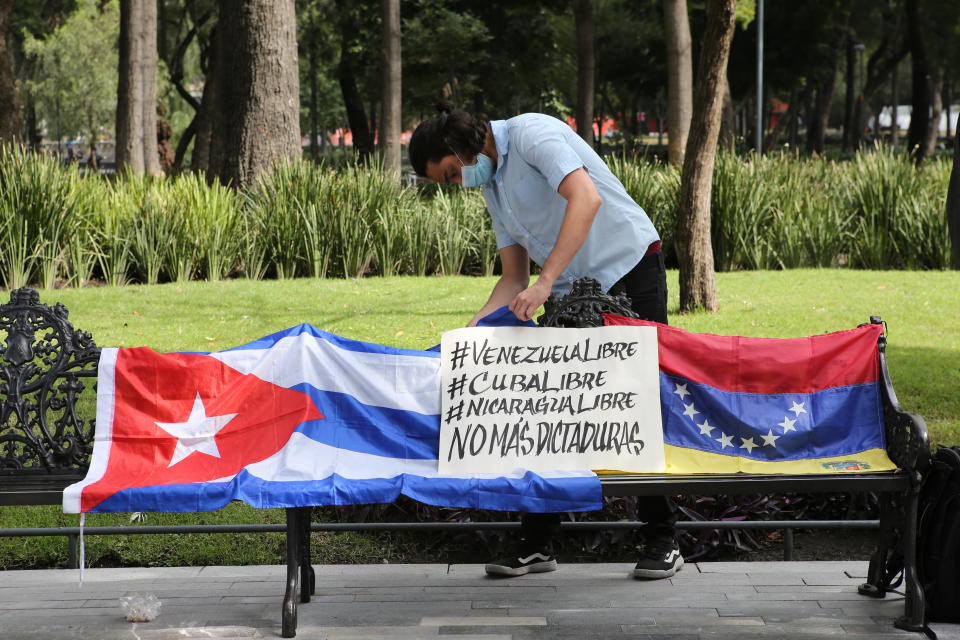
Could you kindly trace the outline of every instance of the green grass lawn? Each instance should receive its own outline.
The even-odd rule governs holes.
[[[346,337],[406,348],[425,348],[438,343],[442,331],[462,326],[485,301],[496,279],[461,277],[402,277],[347,280],[232,281],[41,291],[43,303],[64,302],[76,328],[91,332],[100,346],[149,346],[160,351],[210,351],[232,347],[299,323],[309,323]],[[839,270],[795,270],[780,272],[744,272],[717,274],[720,312],[678,315],[677,272],[669,272],[671,323],[693,331],[745,336],[794,337],[851,328],[877,314],[889,324],[889,364],[902,407],[926,417],[934,443],[960,445],[960,338],[958,332],[960,272],[874,272]],[[244,564],[280,562],[283,545],[282,534],[89,537],[87,554],[93,565]],[[314,545],[317,561],[378,561],[381,557],[401,558],[414,556],[407,537],[341,534]],[[66,565],[66,542],[56,538],[0,538],[0,568]],[[241,503],[210,514],[148,514],[147,524],[283,522],[282,510],[256,510]],[[0,508],[0,527],[76,526],[78,516],[65,516],[55,507]],[[87,526],[126,524],[129,517],[123,514],[90,514]]]
[[[303,322],[349,338],[414,349],[426,348],[439,342],[441,332],[464,325],[486,299],[495,278],[447,277],[396,277],[355,280],[318,280],[194,282],[153,286],[103,287],[42,292],[43,302],[64,302],[76,327],[91,332],[100,346],[149,346],[159,351],[211,351],[232,347]],[[960,445],[960,295],[960,272],[853,271],[836,269],[722,273],[716,276],[721,309],[716,313],[678,314],[677,272],[669,272],[671,323],[692,331],[763,337],[795,337],[851,328],[875,315],[881,316],[889,326],[889,365],[902,406],[927,418],[934,442]]]

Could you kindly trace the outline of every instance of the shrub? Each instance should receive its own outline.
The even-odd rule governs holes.
[[[113,285],[229,277],[360,277],[365,275],[492,274],[497,254],[491,223],[480,192],[434,185],[407,188],[377,165],[318,166],[302,160],[274,166],[243,193],[207,183],[202,174],[165,178],[119,176],[112,183],[61,164],[55,159],[10,146],[0,149],[0,286],[15,287],[30,283],[83,285],[96,276]],[[714,261],[719,270],[847,266],[862,268],[947,269],[951,242],[943,212],[951,165],[947,159],[932,159],[917,169],[910,158],[879,147],[843,163],[786,152],[764,156],[719,154],[713,181],[712,218]],[[675,238],[681,172],[655,159],[612,157],[608,164],[635,201],[648,213],[660,233],[668,263],[675,264]]]

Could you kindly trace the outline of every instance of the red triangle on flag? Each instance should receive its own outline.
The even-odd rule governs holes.
[[[119,349],[117,353],[111,442],[106,471],[101,479],[84,489],[81,510],[86,511],[116,492],[127,488],[209,481],[232,476],[248,465],[268,458],[283,447],[299,424],[324,417],[306,393],[276,385],[251,374],[242,374],[209,355],[178,353],[161,354],[145,347]],[[199,425],[199,433],[190,433]]]

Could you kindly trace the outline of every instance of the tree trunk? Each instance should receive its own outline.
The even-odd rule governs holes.
[[[944,77],[943,96],[943,103],[946,115],[946,129],[945,134],[947,138],[952,137],[952,120],[951,105],[953,97],[952,92],[952,88],[949,76]]]
[[[920,30],[918,0],[907,0],[907,35],[911,54],[912,82],[911,117],[908,133],[908,151],[915,154],[915,158],[918,163],[924,158],[925,144],[928,135],[930,102],[929,71],[926,50]]]
[[[162,175],[159,157],[159,138],[158,134],[156,73],[158,65],[157,30],[157,2],[153,0],[143,0],[142,21],[140,28],[141,48],[142,56],[140,60],[143,92],[142,103],[143,114],[142,119],[143,154],[144,172],[150,175]]]
[[[669,123],[668,158],[671,165],[682,166],[684,162],[684,154],[687,144],[693,110],[692,47],[686,0],[663,0],[664,19],[667,54],[668,98],[667,119]]]
[[[809,101],[810,89],[809,85],[806,85],[795,98],[796,103],[796,107],[793,111],[793,115],[791,119],[788,131],[788,142],[792,151],[797,148],[799,132],[799,123],[801,119],[800,114],[802,110],[805,111],[805,107]]]
[[[898,120],[899,92],[898,76],[899,64],[896,64],[892,70],[891,87],[891,131],[890,144],[893,151],[896,152],[899,144],[900,133]]]
[[[195,114],[191,121],[182,133],[180,139],[174,152],[173,161],[170,171],[178,172],[182,169],[187,151],[191,142],[195,139],[199,118],[198,114]]]
[[[788,106],[786,111],[779,119],[764,141],[764,153],[769,152],[778,146],[783,133],[792,131],[794,122],[796,121],[802,100],[800,92],[795,86],[790,93]]]
[[[120,20],[119,67],[116,132],[116,164],[118,172],[126,168],[136,174],[146,173],[157,175],[161,174],[158,151],[156,82],[157,56],[157,5],[155,0],[120,0]]]
[[[216,116],[217,102],[217,71],[219,22],[212,29],[208,58],[208,67],[205,74],[203,90],[199,109],[196,116],[196,126],[195,141],[191,161],[191,170],[196,171],[206,171],[209,175],[211,142],[214,120]],[[208,175],[208,180],[213,177]]]
[[[658,140],[658,148],[662,153],[663,145],[663,122],[664,118],[662,101],[662,97],[658,95],[656,103],[657,134]]]
[[[573,7],[576,26],[577,56],[577,97],[575,118],[578,133],[590,146],[594,146],[593,126],[595,91],[595,65],[593,17],[591,0],[574,0]]]
[[[13,7],[13,0],[0,0],[0,143],[18,140],[20,136],[19,104],[11,57],[7,47],[6,35],[9,29],[9,17]]]
[[[120,0],[120,22],[118,75],[118,91],[115,144],[116,150],[116,170],[118,174],[125,169],[137,175],[144,173],[143,124],[143,78],[142,74],[143,42],[140,29],[143,20],[144,0]]]
[[[725,75],[724,79],[723,100],[721,123],[721,127],[719,137],[719,145],[722,150],[733,152],[736,146],[736,126],[732,95],[728,79]]]
[[[39,123],[37,115],[36,106],[33,100],[28,96],[26,100],[25,108],[26,120],[26,138],[31,150],[37,152],[41,150],[42,136],[39,127]]]
[[[842,150],[845,152],[855,149],[857,137],[854,131],[856,117],[855,110],[855,73],[856,53],[853,42],[852,37],[848,38],[846,54],[846,90],[842,145]]]
[[[953,165],[950,178],[946,203],[946,212],[952,248],[951,253],[952,269],[960,269],[960,135],[954,139],[953,158]]]
[[[931,75],[931,110],[929,122],[927,138],[924,142],[924,149],[923,153],[924,157],[932,156],[935,152],[939,134],[939,122],[943,112],[943,89],[944,68],[938,64]]]
[[[217,178],[224,184],[239,188],[247,185],[277,162],[300,157],[299,76],[296,40],[296,24],[294,0],[221,0],[216,73],[217,96],[210,156],[209,174]]]
[[[341,57],[338,67],[338,78],[352,136],[354,149],[357,153],[360,161],[364,162],[373,151],[373,143],[368,121],[357,85],[356,78],[354,74],[352,57],[346,36],[342,36]]]
[[[830,74],[822,79],[816,88],[816,97],[814,103],[814,116],[808,126],[806,149],[808,154],[822,154],[824,150],[826,129],[828,125],[831,107],[835,91],[837,70],[835,67]]]
[[[318,79],[319,67],[317,50],[318,46],[317,39],[317,29],[311,28],[308,32],[306,46],[308,50],[308,68],[310,96],[309,110],[310,128],[310,153],[312,160],[316,163],[320,162],[319,133],[319,96]]]
[[[680,311],[690,311],[700,308],[712,311],[718,309],[714,276],[714,259],[711,241],[711,202],[712,182],[722,109],[724,80],[734,31],[736,0],[709,0],[707,7],[707,19],[699,63],[693,109],[698,115],[692,123],[683,165],[677,235],[677,250],[680,267]]]
[[[381,0],[383,31],[383,39],[382,112],[380,141],[385,170],[399,176],[401,167],[400,138],[402,128],[401,111],[401,45],[400,0]]]

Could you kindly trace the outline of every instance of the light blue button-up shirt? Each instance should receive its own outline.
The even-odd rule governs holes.
[[[518,244],[524,247],[533,261],[542,266],[555,245],[568,203],[557,191],[562,180],[574,170],[584,166],[603,201],[583,245],[553,285],[553,294],[566,294],[575,280],[587,276],[597,279],[606,292],[641,260],[649,246],[659,238],[654,226],[642,208],[628,195],[623,186],[593,149],[582,140],[566,123],[547,115],[530,113],[490,123],[498,155],[496,172],[482,189],[492,220],[498,248]]]

